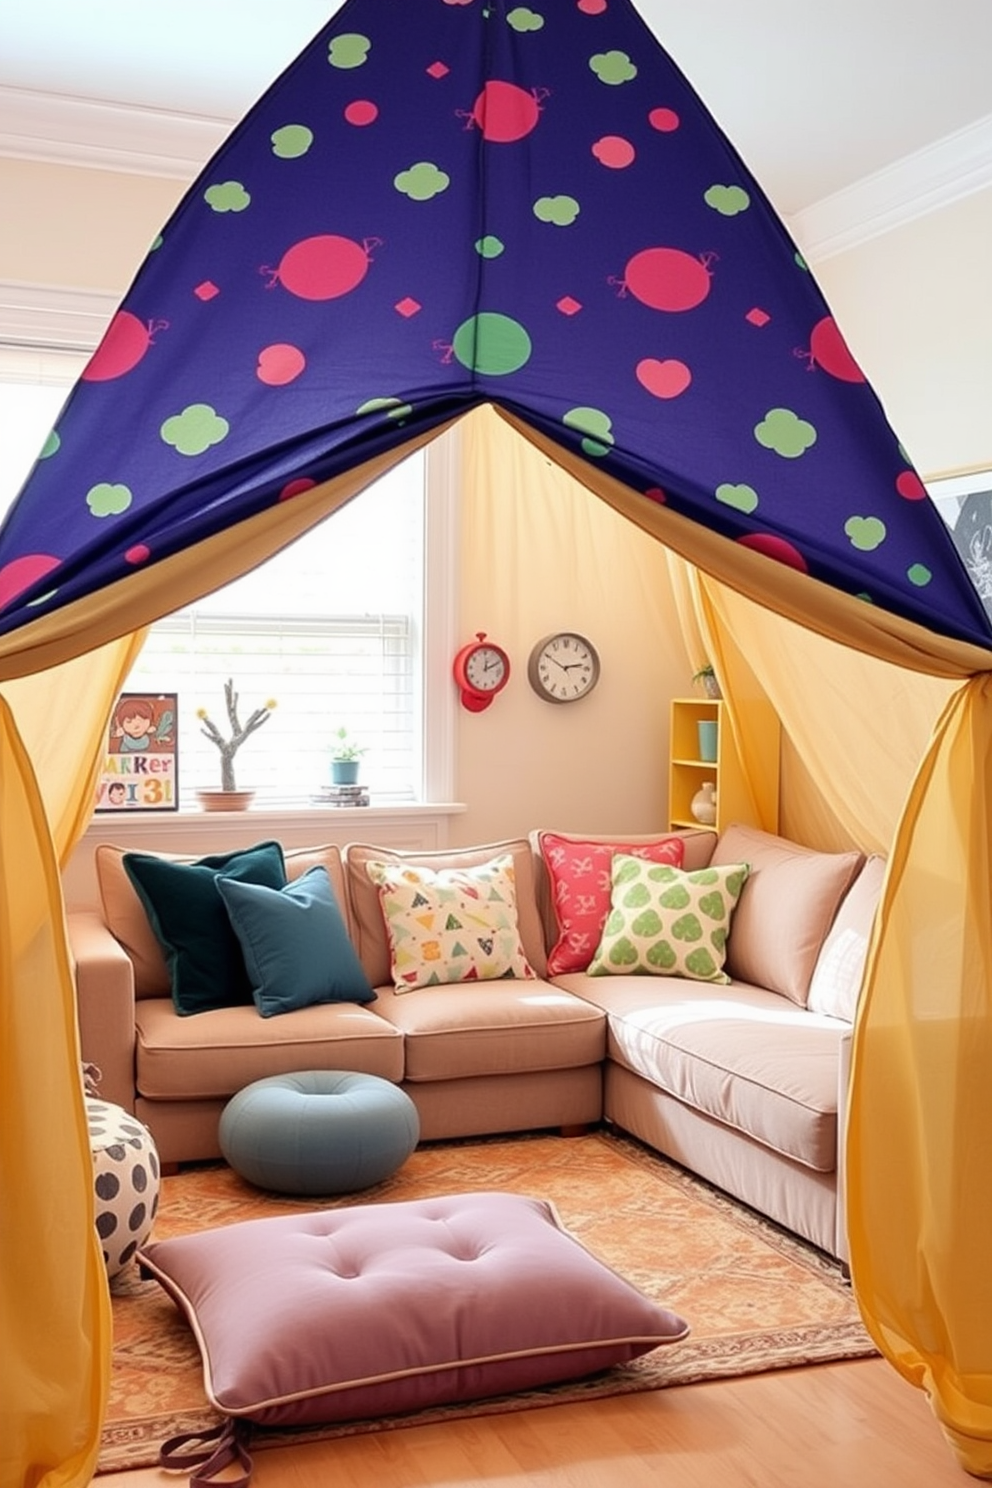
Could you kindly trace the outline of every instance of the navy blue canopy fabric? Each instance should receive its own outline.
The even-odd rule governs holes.
[[[644,496],[848,593],[949,636],[989,645],[992,626],[949,536],[795,246],[733,148],[628,0],[350,0],[254,107],[196,181],[150,251],[0,533],[0,635],[158,561],[489,400]]]

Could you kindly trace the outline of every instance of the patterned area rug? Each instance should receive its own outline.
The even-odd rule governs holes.
[[[581,1137],[533,1136],[432,1144],[417,1150],[397,1174],[375,1188],[336,1200],[291,1199],[260,1192],[221,1164],[196,1167],[164,1179],[153,1239],[275,1214],[489,1189],[523,1193],[553,1201],[567,1227],[592,1251],[649,1296],[685,1317],[693,1327],[689,1339],[589,1379],[468,1405],[450,1405],[412,1415],[298,1431],[256,1432],[256,1446],[382,1430],[453,1416],[491,1414],[867,1355],[875,1352],[837,1263],[625,1137],[595,1132]],[[220,1419],[204,1395],[199,1350],[182,1315],[155,1281],[142,1281],[132,1264],[113,1282],[114,1346],[111,1395],[97,1472],[155,1465],[160,1442],[174,1434],[213,1425]]]

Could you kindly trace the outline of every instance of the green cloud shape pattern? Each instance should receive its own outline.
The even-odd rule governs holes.
[[[360,67],[365,63],[372,46],[371,40],[366,36],[356,33],[347,33],[332,39],[328,52],[328,60],[330,65],[338,69],[349,70]]]
[[[723,483],[716,488],[715,495],[718,501],[746,514],[750,514],[757,509],[759,502],[758,493],[750,485],[743,483],[739,484]]]
[[[476,241],[475,249],[479,256],[485,259],[493,259],[499,257],[505,250],[505,245],[496,235],[488,234]]]
[[[57,453],[61,446],[61,440],[59,435],[55,430],[51,430],[48,435],[38,457],[40,459],[45,459],[49,458]]]
[[[273,153],[280,159],[294,159],[306,155],[313,143],[314,137],[313,132],[309,127],[299,124],[290,124],[280,128],[271,135]]]
[[[534,204],[533,211],[539,221],[559,226],[568,226],[574,223],[580,212],[579,203],[572,197],[565,194],[556,196],[539,198]]]
[[[445,191],[450,184],[450,176],[433,163],[424,161],[416,163],[395,176],[393,184],[398,191],[415,201],[426,201]]]
[[[228,181],[209,186],[204,193],[204,199],[214,212],[218,213],[241,212],[250,205],[251,197],[241,182]]]
[[[925,564],[919,563],[914,563],[907,571],[907,577],[911,583],[918,587],[924,587],[932,580],[932,574]]]
[[[737,185],[729,186],[714,184],[704,194],[704,200],[708,206],[725,216],[731,217],[747,210],[750,205],[750,197],[744,189]]]
[[[202,403],[187,406],[182,412],[167,419],[161,426],[160,435],[164,442],[174,447],[178,453],[189,456],[199,455],[226,438],[230,427],[228,421],[217,414],[211,406]]]
[[[816,428],[787,408],[775,408],[768,411],[765,417],[754,429],[755,438],[764,447],[788,459],[798,458],[817,441]]]
[[[576,430],[584,435],[581,446],[584,452],[591,457],[601,457],[609,453],[609,449],[615,442],[611,432],[612,420],[605,412],[591,407],[579,406],[568,411],[563,417],[562,422],[568,427]]]
[[[377,412],[383,412],[388,418],[401,420],[411,415],[413,411],[412,405],[403,402],[395,396],[383,396],[367,400],[355,411],[359,415]]]
[[[844,530],[852,545],[860,551],[871,552],[882,544],[887,535],[885,523],[877,517],[852,516],[844,523]]]
[[[544,18],[539,14],[525,7],[518,7],[508,13],[506,19],[508,24],[515,30],[520,33],[542,30],[544,24]]]
[[[626,53],[618,50],[612,50],[608,52],[596,54],[590,58],[589,66],[602,83],[615,86],[631,80],[637,75],[637,68]]]
[[[120,515],[130,507],[133,499],[131,490],[125,485],[102,482],[94,486],[87,492],[86,501],[92,515],[98,518]]]

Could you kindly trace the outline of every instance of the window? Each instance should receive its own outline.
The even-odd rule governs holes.
[[[241,722],[271,698],[277,703],[267,722],[249,737],[234,758],[237,784],[255,789],[257,806],[303,806],[319,799],[330,778],[329,744],[340,726],[365,749],[360,776],[377,804],[449,800],[451,792],[450,738],[453,726],[450,679],[445,658],[451,655],[453,482],[450,434],[411,456],[290,547],[244,577],[154,625],[124,690],[179,693],[179,774],[181,807],[193,806],[196,788],[220,786],[220,751],[203,733],[197,710],[205,710],[225,738],[230,736],[224,693],[225,680],[233,679]],[[0,515],[15,497],[85,360],[81,355],[0,347]]]
[[[277,704],[266,723],[249,737],[233,758],[238,786],[255,790],[258,805],[301,805],[317,797],[330,781],[329,746],[338,727],[364,749],[359,779],[379,802],[414,801],[424,798],[420,719],[424,597],[424,527],[426,456],[421,452],[408,458],[330,518],[251,573],[154,625],[141,655],[126,684],[128,691],[178,691],[180,803],[191,802],[193,789],[220,786],[220,750],[204,734],[197,712],[203,708],[226,740],[231,734],[224,697],[224,682],[231,677],[239,698],[239,722],[272,698]]]

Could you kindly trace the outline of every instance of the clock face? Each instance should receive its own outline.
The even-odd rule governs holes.
[[[535,646],[529,660],[528,677],[532,687],[543,700],[558,704],[577,701],[588,694],[595,686],[599,678],[600,668],[599,657],[592,643],[580,635],[570,632],[558,632],[544,639]]]
[[[482,644],[474,648],[465,661],[464,672],[466,682],[479,693],[489,693],[497,691],[503,684],[507,675],[507,668],[505,656],[500,650],[492,646]]]

